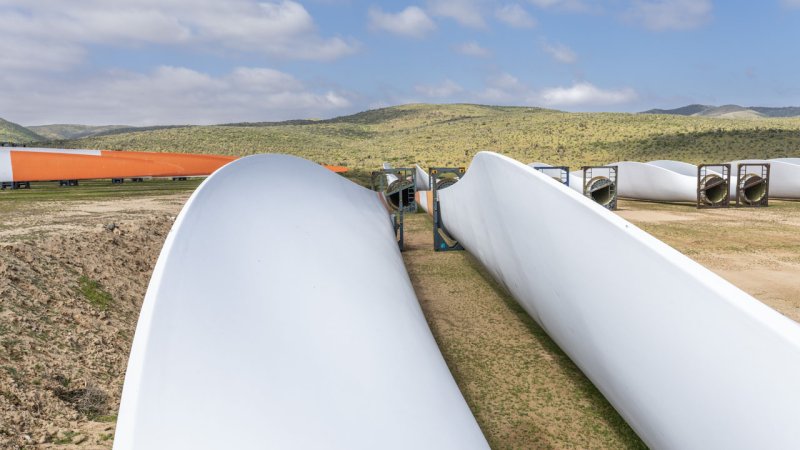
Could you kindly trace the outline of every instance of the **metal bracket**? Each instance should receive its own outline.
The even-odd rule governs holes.
[[[768,207],[769,188],[770,163],[739,163],[737,169],[736,205],[747,207]]]
[[[372,172],[371,183],[373,190],[384,193],[388,204],[392,210],[402,210],[405,212],[415,213],[417,210],[417,204],[415,199],[416,181],[416,172],[414,168],[388,168]],[[392,183],[388,181],[389,177],[396,178]]]
[[[730,204],[730,192],[731,170],[730,164],[699,164],[697,174],[697,189],[696,206],[698,209],[707,208],[727,208]]]
[[[568,166],[537,166],[533,168],[545,174],[567,186],[569,186],[569,177],[570,175]],[[557,175],[552,173],[558,171]]]
[[[438,194],[439,191],[455,184],[458,180],[467,170],[463,167],[456,168],[437,167],[429,169],[429,176],[430,188],[432,192],[433,204],[433,227],[434,251],[447,251],[464,250],[463,246],[448,233],[442,221],[440,204]]]
[[[416,212],[417,206],[414,196],[415,180],[415,170],[407,168],[391,168],[378,171],[373,171],[371,175],[371,186],[374,191],[383,193],[387,205],[391,212],[391,218],[396,238],[400,251],[404,251],[404,214],[407,212]],[[390,184],[387,179],[387,175],[393,175],[397,180]]]
[[[404,211],[401,209],[391,214],[394,227],[396,240],[397,240],[400,251],[404,251]]]
[[[583,194],[602,206],[610,210],[616,210],[617,206],[618,194],[617,190],[618,182],[618,166],[583,166]]]
[[[3,190],[9,188],[13,190],[22,189],[30,189],[30,184],[29,180],[24,182],[2,182],[0,185],[0,189]]]

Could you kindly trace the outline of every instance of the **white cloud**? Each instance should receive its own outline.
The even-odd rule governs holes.
[[[626,88],[618,90],[604,90],[586,82],[579,82],[570,87],[557,87],[545,89],[538,95],[544,104],[554,106],[575,106],[598,105],[610,105],[630,102],[637,98],[636,92],[630,88]]]
[[[267,68],[239,67],[224,75],[215,76],[182,67],[162,66],[149,73],[136,73],[124,71],[110,71],[91,78],[44,82],[40,79],[28,77],[7,78],[2,81],[8,88],[0,91],[0,104],[14,104],[15,108],[6,112],[10,120],[27,124],[66,123],[106,124],[110,122],[134,125],[179,124],[205,124],[261,120],[280,120],[307,117],[328,116],[348,111],[352,104],[350,94],[335,90],[314,88],[286,73]]]
[[[794,8],[800,8],[800,0],[781,0],[781,2],[785,7]]]
[[[518,4],[509,4],[498,8],[495,12],[496,18],[510,26],[517,28],[533,28],[536,24],[535,19],[522,7]]]
[[[479,45],[477,42],[472,41],[460,44],[454,47],[455,51],[461,54],[468,56],[479,57],[483,58],[491,56],[491,52],[487,49]]]
[[[484,17],[481,4],[481,0],[428,0],[429,11],[435,16],[446,17],[455,20],[461,25],[473,28],[486,28]]]
[[[578,107],[607,106],[627,103],[635,100],[638,96],[635,90],[630,88],[614,89],[601,89],[588,82],[580,82],[568,87],[552,87],[539,90],[533,89],[509,73],[499,73],[486,79],[486,88],[475,96],[478,100],[501,104],[523,105],[557,107]]]
[[[441,84],[435,85],[418,85],[414,87],[415,91],[430,98],[447,98],[462,92],[463,88],[452,80],[446,79]]]
[[[418,38],[422,37],[429,32],[435,30],[436,26],[426,13],[418,7],[414,6],[410,6],[400,12],[395,14],[382,12],[379,8],[370,8],[369,13],[369,20],[370,28],[374,30],[384,30],[395,34]]]
[[[529,0],[529,3],[544,9],[554,9],[572,12],[589,12],[597,9],[597,6],[592,6],[583,0]]]
[[[557,61],[566,64],[573,64],[577,62],[577,56],[571,48],[563,44],[543,42],[542,45],[542,49],[553,57]]]
[[[0,66],[5,70],[62,70],[74,66],[85,58],[87,53],[83,47],[73,43],[62,41],[41,41],[11,34],[3,36],[0,40]]]
[[[684,30],[697,28],[711,21],[713,6],[711,0],[634,0],[633,6],[624,16],[631,22],[653,31]]]
[[[117,0],[112,2],[96,0],[72,0],[68,2],[57,0],[2,0],[0,4],[0,22],[4,23],[3,50],[12,46],[6,39],[13,39],[13,46],[21,49],[39,49],[36,53],[17,55],[20,51],[0,52],[0,62],[5,67],[16,67],[60,69],[79,63],[85,55],[87,46],[94,45],[128,47],[152,44],[184,46],[223,51],[233,50],[293,59],[324,60],[334,59],[356,52],[357,44],[338,37],[324,38],[318,34],[313,18],[301,4],[290,0],[263,3],[256,0],[165,0]],[[43,63],[32,63],[24,59],[40,58]]]

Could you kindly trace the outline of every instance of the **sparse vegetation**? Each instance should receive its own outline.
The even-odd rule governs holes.
[[[59,437],[54,440],[53,439],[53,444],[58,445],[64,445],[73,443],[73,438],[78,434],[74,431],[67,431],[62,435],[64,436]]]
[[[31,189],[8,190],[0,191],[0,213],[19,204],[42,201],[97,200],[112,198],[119,199],[144,196],[169,195],[178,193],[191,193],[203,180],[199,178],[191,178],[185,181],[173,181],[169,179],[150,179],[135,183],[126,180],[123,184],[113,185],[110,180],[81,180],[79,186],[69,187],[61,187],[55,182],[37,182],[31,183]]]
[[[319,162],[344,165],[365,172],[375,170],[384,160],[399,166],[418,163],[424,167],[434,165],[466,165],[478,150],[493,150],[525,162],[537,160],[574,167],[626,160],[677,159],[695,163],[750,158],[789,156],[800,152],[800,118],[784,118],[745,120],[646,114],[598,113],[567,113],[536,108],[460,105],[407,105],[375,110],[329,120],[185,127],[100,136],[67,142],[70,147],[212,153],[240,155],[268,152],[290,153]]]
[[[101,310],[107,310],[113,301],[111,294],[104,290],[100,284],[96,281],[92,280],[85,276],[81,276],[78,281],[81,294],[88,300],[90,304]]]
[[[427,215],[415,214],[406,217],[406,249],[403,254],[407,269],[431,329],[454,377],[491,447],[497,449],[540,448],[644,448],[642,441],[580,370],[518,303],[496,282],[478,262],[466,252],[433,253],[432,249],[431,222]]]
[[[0,142],[23,143],[29,143],[43,140],[45,139],[29,129],[15,123],[0,119]]]
[[[26,128],[49,140],[76,139],[119,130],[126,130],[134,128],[129,126],[119,125],[93,126],[69,124],[52,124],[54,125],[31,126]]]

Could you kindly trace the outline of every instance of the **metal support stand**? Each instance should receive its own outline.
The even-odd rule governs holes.
[[[618,166],[582,166],[583,174],[583,194],[602,206],[610,210],[616,210],[618,197],[617,191],[618,171]]]
[[[388,168],[373,172],[371,182],[373,190],[384,193],[386,197],[387,202],[392,210],[402,210],[405,212],[415,213],[417,210],[417,205],[415,197],[416,185],[416,172],[414,168]],[[394,178],[392,182],[387,181],[390,178]]]
[[[13,190],[22,189],[30,189],[30,184],[29,180],[24,182],[3,182],[0,186],[0,190],[4,190],[8,188]]]
[[[545,174],[567,186],[569,186],[569,179],[570,175],[568,166],[537,166],[533,168]]]
[[[727,208],[730,204],[730,191],[731,169],[730,164],[702,164],[698,165],[697,180],[697,193],[696,206],[698,209],[707,208]]]
[[[768,207],[769,188],[770,163],[740,163],[737,168],[736,205],[747,207]]]
[[[396,239],[397,240],[400,251],[404,251],[404,211],[401,209],[392,214],[392,219],[393,221]]]
[[[444,189],[456,183],[461,176],[466,172],[465,168],[430,168],[429,173],[430,187],[432,192],[433,204],[433,223],[434,251],[447,251],[464,250],[463,246],[448,233],[442,220],[441,213],[441,209],[438,194],[439,190]]]
[[[387,205],[391,212],[392,221],[398,245],[402,252],[404,249],[404,214],[407,212],[416,212],[417,208],[417,204],[414,196],[415,188],[415,170],[411,168],[391,168],[372,172],[371,177],[371,186],[374,191],[383,193]],[[397,179],[391,183],[389,183],[386,175],[392,176]]]

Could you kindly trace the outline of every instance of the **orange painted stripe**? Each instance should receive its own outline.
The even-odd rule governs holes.
[[[324,167],[336,173],[344,173],[348,171],[350,169],[344,166],[324,165]]]
[[[116,178],[181,176],[183,172],[182,167],[168,161],[162,162],[140,158],[131,158],[120,155],[114,156],[97,156],[50,153],[17,152],[11,151],[10,155],[13,173],[14,181],[42,181],[76,179]],[[218,163],[209,166],[207,174],[224,164]]]
[[[102,150],[100,156],[68,153],[31,152],[22,150],[10,150],[10,158],[14,181],[41,181],[116,178],[207,176],[238,157],[217,155],[151,152],[115,151]],[[337,173],[347,172],[348,168],[340,166],[324,166]]]
[[[167,165],[173,168],[176,172],[163,175],[149,175],[152,176],[202,176],[209,175],[222,166],[238,158],[237,157],[216,155],[198,154],[168,153],[155,152],[111,151],[105,150],[100,152],[103,157],[108,157],[117,158],[121,157],[130,160],[135,160],[148,161],[160,165]]]

